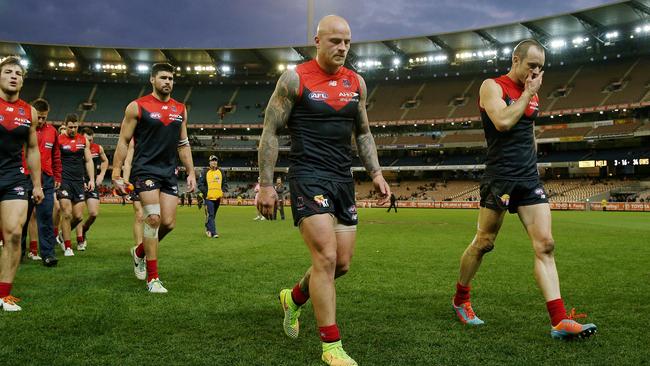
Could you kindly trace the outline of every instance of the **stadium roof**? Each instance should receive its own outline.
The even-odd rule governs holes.
[[[571,42],[569,37],[584,37],[595,43],[607,44],[610,40],[608,34],[619,31],[632,32],[635,28],[650,24],[650,0],[630,0],[576,12],[487,28],[409,38],[359,43],[353,43],[348,60],[349,66],[356,69],[375,66],[389,67],[393,62],[408,65],[414,63],[420,56],[422,61],[432,61],[434,56],[441,56],[440,60],[446,62],[456,62],[465,58],[472,58],[472,51],[489,51],[507,54],[507,50],[519,41],[526,38],[536,38],[549,47],[554,40],[564,37],[564,42]],[[207,73],[225,75],[231,74],[260,75],[274,73],[292,65],[315,57],[316,49],[312,46],[245,49],[137,49],[33,44],[9,42],[0,42],[0,56],[15,54],[26,58],[30,64],[30,69],[45,71],[49,70],[86,72],[101,71],[128,73],[146,72],[150,64],[158,62],[169,62],[179,67],[181,73]],[[490,53],[488,57],[497,55]]]

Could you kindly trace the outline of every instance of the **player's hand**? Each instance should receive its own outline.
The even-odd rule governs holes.
[[[376,191],[380,193],[380,197],[377,201],[377,205],[382,206],[389,202],[391,194],[390,188],[388,184],[381,173],[379,173],[373,177],[373,183]]]
[[[125,182],[123,178],[120,176],[114,177],[116,176],[112,177],[112,182],[114,187],[118,194],[118,195],[123,196],[127,194],[125,186]]]
[[[60,188],[61,184],[61,182],[59,181],[55,181],[54,184],[54,189],[57,190]]]
[[[96,178],[95,182],[95,186],[98,187],[101,185],[104,179],[104,176],[102,175],[98,175]]]
[[[194,174],[190,174],[192,175],[188,175],[187,180],[187,192],[194,192],[194,189],[195,191],[197,185],[196,178]]]
[[[87,189],[90,193],[91,192],[94,190],[95,186],[95,184],[93,180],[90,180],[87,184]]]
[[[37,187],[32,190],[32,198],[35,204],[37,205],[41,203],[43,201],[44,197],[44,193],[42,187]]]
[[[261,186],[259,192],[257,202],[257,209],[265,218],[269,219],[272,217],[278,197],[276,192],[273,186]]]
[[[543,71],[538,74],[534,73],[531,71],[528,75],[525,85],[525,90],[529,92],[531,96],[531,97],[537,94],[542,84],[542,79],[544,72],[545,71]]]

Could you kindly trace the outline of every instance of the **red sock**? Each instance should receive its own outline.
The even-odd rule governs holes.
[[[319,331],[321,340],[323,342],[330,343],[335,342],[340,340],[340,335],[339,330],[336,324],[334,324],[327,326],[323,327],[319,327]]]
[[[143,243],[140,243],[136,248],[135,252],[137,257],[142,258],[146,257],[145,256],[144,246]]]
[[[54,233],[55,237],[58,236],[59,232],[59,229],[58,228],[54,228]]]
[[[299,283],[293,287],[291,296],[293,301],[296,305],[300,306],[304,304],[308,301],[309,297],[309,296],[308,292],[307,294],[303,293],[303,292],[300,287]]]
[[[454,304],[454,305],[459,306],[464,303],[470,301],[470,291],[471,287],[469,286],[464,286],[459,283],[457,283],[456,287],[457,289],[453,300]]]
[[[155,279],[159,278],[157,264],[157,260],[148,260],[146,261],[147,273],[147,282],[152,281],[150,280]]]
[[[65,249],[67,249],[71,248],[71,240],[66,240],[65,239],[64,244]]]
[[[550,317],[552,326],[555,326],[563,320],[567,318],[566,312],[562,298],[560,298],[546,302],[546,306]]]
[[[83,241],[83,236],[77,236],[77,243],[82,243]]]
[[[10,283],[0,282],[0,298],[5,298],[3,297],[9,296],[12,288],[12,283]]]
[[[34,240],[30,241],[30,252],[33,254],[37,254],[38,252],[38,242]]]

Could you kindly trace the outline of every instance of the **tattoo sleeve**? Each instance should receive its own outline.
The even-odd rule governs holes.
[[[286,125],[297,96],[299,85],[299,77],[295,70],[287,70],[278,80],[275,90],[270,99],[265,112],[264,125],[258,150],[258,161],[260,173],[260,186],[273,186],[274,169],[277,161],[278,151],[278,138],[277,134],[278,130]]]
[[[359,157],[369,175],[373,178],[378,174],[381,174],[381,168],[379,164],[376,146],[374,139],[370,130],[366,108],[367,92],[367,88],[365,82],[361,76],[358,76],[360,87],[359,109],[355,127],[355,140]]]

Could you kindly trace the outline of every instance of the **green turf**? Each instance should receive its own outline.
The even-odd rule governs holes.
[[[516,216],[507,217],[493,253],[488,254],[474,282],[473,299],[475,310],[487,324],[477,329],[458,324],[450,308],[460,255],[474,234],[477,210],[402,210],[396,214],[377,209],[360,210],[357,248],[350,273],[337,282],[338,320],[346,350],[362,365],[493,365],[646,364],[650,355],[645,315],[649,314],[650,250],[650,213],[553,212],[557,260],[566,306],[589,314],[588,321],[598,324],[600,333],[588,341],[566,342],[551,340],[545,305],[533,279],[533,251]],[[277,299],[279,289],[295,284],[309,264],[308,252],[290,221],[255,222],[253,207],[221,207],[218,217],[219,239],[207,239],[204,234],[202,213],[195,208],[179,208],[177,227],[162,243],[159,264],[161,277],[170,292],[165,295],[149,294],[133,274],[130,257],[132,212],[130,207],[103,205],[101,215],[90,233],[88,250],[68,259],[59,254],[60,266],[52,270],[32,262],[22,264],[12,293],[22,299],[22,313],[0,313],[0,358],[3,364],[75,365],[80,364],[159,365],[320,365],[320,346],[311,305],[303,311],[300,338],[291,341],[281,332],[282,312]]]

